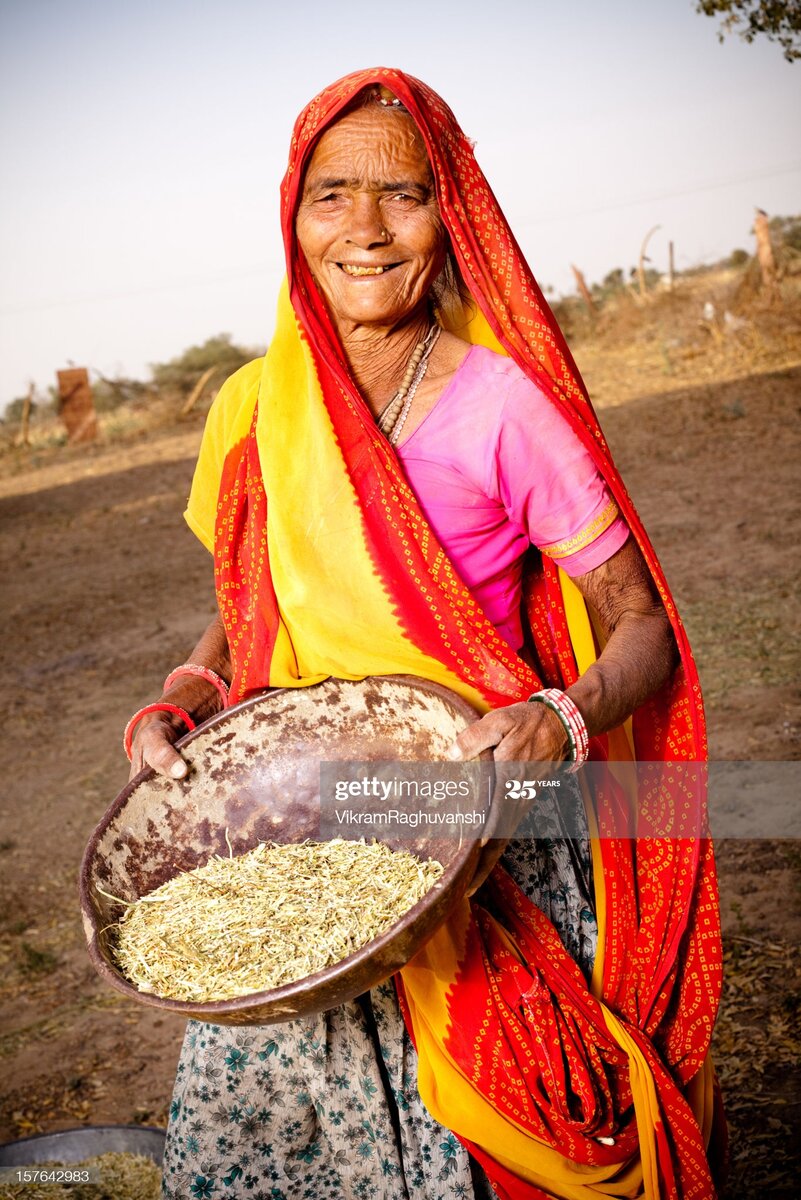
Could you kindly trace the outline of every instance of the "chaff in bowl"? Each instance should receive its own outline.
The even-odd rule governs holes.
[[[469,704],[443,687],[408,677],[380,677],[359,681],[327,680],[312,688],[274,691],[232,707],[183,739],[182,748],[192,768],[186,780],[176,781],[145,771],[123,789],[95,831],[85,853],[81,878],[81,903],[90,956],[100,975],[121,992],[146,1004],[209,1021],[232,1024],[281,1021],[335,1007],[376,985],[408,962],[469,888],[481,850],[473,829],[445,835],[426,827],[399,836],[379,829],[374,834],[391,849],[409,850],[422,860],[442,863],[442,878],[386,931],[338,962],[295,981],[242,996],[210,1001],[177,1000],[138,990],[125,976],[114,958],[114,929],[124,909],[113,897],[130,902],[150,892],[178,874],[205,864],[212,856],[242,855],[261,843],[294,844],[315,839],[319,828],[319,761],[422,761],[440,760],[456,735],[478,716]]]

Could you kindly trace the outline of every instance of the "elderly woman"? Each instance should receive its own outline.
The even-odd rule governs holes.
[[[487,748],[504,760],[700,759],[704,753],[703,715],[696,675],[684,634],[649,542],[619,479],[572,359],[453,114],[429,88],[398,71],[382,69],[346,76],[311,102],[298,119],[281,196],[288,278],[267,357],[242,369],[222,388],[209,417],[186,516],[214,557],[219,617],[167,683],[161,700],[134,719],[129,735],[132,761],[181,778],[187,767],[173,745],[182,732],[231,701],[271,686],[305,687],[326,678],[405,673],[435,680],[461,693],[485,715],[459,737],[452,756],[468,758]],[[358,1198],[708,1197],[715,1194],[705,1152],[713,1122],[713,1075],[707,1054],[721,981],[713,863],[708,841],[594,840],[514,840],[491,875],[396,980],[313,1020],[241,1029],[190,1024],[179,1067],[165,1162],[167,1197]]]

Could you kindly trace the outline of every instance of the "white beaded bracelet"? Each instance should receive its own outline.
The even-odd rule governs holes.
[[[558,716],[564,727],[568,738],[571,760],[570,771],[576,771],[588,760],[589,746],[589,737],[586,723],[578,708],[570,697],[560,689],[550,688],[534,693],[528,698],[529,702],[542,703]]]

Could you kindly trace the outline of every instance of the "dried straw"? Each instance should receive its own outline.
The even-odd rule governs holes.
[[[167,998],[198,1002],[219,1001],[277,987],[306,977],[340,961],[386,931],[434,886],[444,870],[437,861],[422,861],[407,851],[394,851],[382,843],[335,839],[327,843],[261,844],[242,856],[224,858],[215,855],[202,867],[180,874],[128,907],[118,926],[114,954],[125,976],[141,990]]]
[[[93,1182],[81,1183],[0,1182],[0,1200],[110,1200],[160,1200],[162,1171],[149,1157],[125,1152],[110,1152],[73,1163],[48,1162],[30,1164],[30,1171],[48,1171],[61,1168],[74,1172],[90,1169]],[[10,1168],[3,1171],[4,1179],[12,1179],[16,1172],[25,1168]]]

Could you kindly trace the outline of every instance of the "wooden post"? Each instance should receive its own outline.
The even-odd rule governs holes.
[[[672,291],[674,287],[675,272],[674,255],[674,244],[672,240],[669,243],[669,256],[668,279],[668,290]]]
[[[35,384],[31,382],[27,393],[23,401],[20,431],[18,439],[18,444],[22,446],[29,446],[29,429],[30,417],[35,390]]]
[[[763,289],[768,293],[769,298],[773,298],[777,292],[778,273],[770,233],[768,217],[765,211],[757,208],[754,223],[754,229],[757,245],[757,256],[761,272]]]
[[[644,263],[647,261],[645,253],[648,242],[652,236],[661,226],[657,225],[648,232],[643,241],[640,252],[638,267],[638,272],[639,288],[642,299],[646,299],[647,290],[645,276]]]
[[[67,430],[68,442],[72,444],[91,441],[97,436],[97,423],[87,369],[83,368],[72,368],[57,372],[59,391],[59,414]]]
[[[203,373],[195,385],[180,412],[181,417],[188,415],[191,411],[200,397],[207,384],[218,368],[215,365],[208,368]]]
[[[590,315],[594,317],[596,313],[596,306],[583,274],[576,266],[571,264],[571,268],[573,272],[579,291],[590,313]]]

